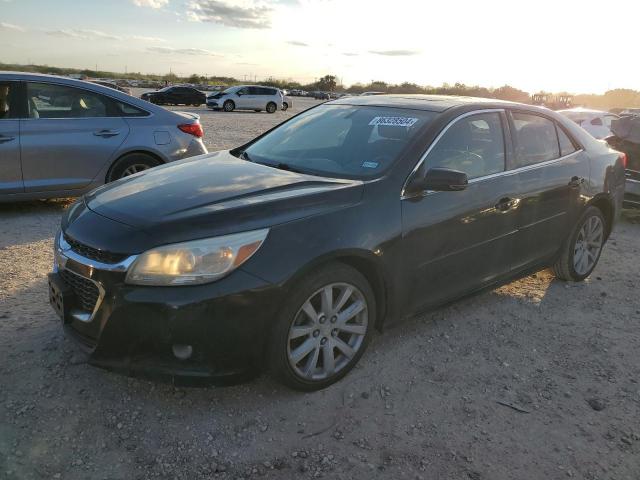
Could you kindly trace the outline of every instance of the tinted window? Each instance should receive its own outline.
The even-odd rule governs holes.
[[[236,93],[243,95],[251,94],[250,91],[252,90],[248,87],[245,87],[241,89]]]
[[[19,118],[18,105],[19,97],[18,84],[9,82],[0,82],[0,120],[5,119]]]
[[[484,113],[463,118],[452,125],[435,145],[428,155],[426,162],[427,168],[439,167],[465,172],[469,178],[475,178],[501,172],[505,170],[505,153],[502,123],[499,113]]]
[[[294,169],[307,173],[349,178],[369,178],[379,176],[392,165],[410,141],[437,115],[433,112],[377,107],[362,107],[335,105],[324,105],[309,110],[282,125],[247,148],[245,152],[251,161],[272,165],[285,164]]]
[[[555,159],[560,156],[558,141],[554,122],[541,116],[514,112],[513,119],[515,129],[516,147],[516,168],[534,164]]]
[[[29,82],[27,86],[27,94],[29,105],[29,117],[34,118],[69,118],[102,117],[111,116],[115,114],[112,102],[107,97],[78,88],[51,84]]]
[[[556,125],[557,129],[558,139],[560,147],[560,152],[562,156],[568,155],[576,151],[576,149],[570,138],[567,135],[560,127]]]
[[[121,116],[134,117],[138,117],[147,116],[150,114],[143,110],[123,102],[116,102],[116,105],[120,112]]]

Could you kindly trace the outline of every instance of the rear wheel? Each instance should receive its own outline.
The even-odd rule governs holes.
[[[161,163],[155,158],[149,155],[142,153],[133,153],[124,156],[116,161],[109,171],[106,179],[107,183],[126,177],[159,165]]]
[[[590,275],[596,266],[601,254],[605,239],[606,222],[601,210],[591,205],[584,212],[564,246],[560,256],[553,266],[553,270],[557,278],[568,281],[582,281]]]
[[[353,368],[363,354],[370,339],[376,314],[375,298],[368,282],[359,272],[344,264],[331,264],[310,275],[297,284],[279,315],[269,343],[269,364],[272,371],[283,383],[296,390],[311,391],[325,388],[341,379]]]
[[[271,114],[276,112],[277,108],[277,105],[273,102],[269,102],[266,107],[266,111]]]
[[[232,100],[228,100],[224,102],[223,106],[223,110],[226,112],[232,112],[235,108],[235,104]]]

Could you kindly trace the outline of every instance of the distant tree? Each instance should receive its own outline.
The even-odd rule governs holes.
[[[187,79],[187,83],[193,84],[197,84],[201,83],[201,78],[203,78],[196,74],[193,74]]]
[[[317,83],[317,89],[324,91],[334,91],[337,85],[336,76],[332,75],[326,75],[319,79]]]
[[[523,103],[527,103],[531,100],[528,93],[510,86],[509,85],[505,85],[498,88],[493,91],[493,96],[498,99],[517,102]]]

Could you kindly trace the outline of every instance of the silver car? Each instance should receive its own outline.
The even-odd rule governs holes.
[[[235,110],[253,110],[257,112],[265,110],[269,113],[274,113],[278,110],[283,108],[283,94],[279,89],[271,87],[267,87],[256,85],[242,85],[230,87],[222,92],[210,94],[206,97],[206,104],[208,108],[216,110],[222,109],[226,112],[231,112]]]
[[[24,73],[0,72],[0,201],[79,196],[100,185],[167,162],[207,153],[202,140],[203,132],[198,115],[171,111],[103,86],[62,77]]]

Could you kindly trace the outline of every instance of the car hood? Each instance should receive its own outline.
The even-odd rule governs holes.
[[[147,234],[145,245],[131,245],[126,249],[132,253],[157,245],[267,227],[357,204],[362,197],[363,181],[338,179],[299,174],[249,162],[235,157],[226,150],[161,166],[101,187],[86,195],[84,201],[86,208],[101,216]],[[76,238],[89,244],[96,243],[87,238]],[[120,244],[113,251],[124,251]]]

